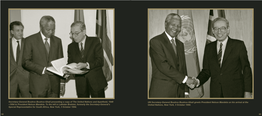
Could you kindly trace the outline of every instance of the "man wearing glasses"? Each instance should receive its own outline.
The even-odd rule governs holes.
[[[104,88],[107,86],[107,82],[103,73],[102,68],[104,60],[103,53],[102,45],[99,38],[95,37],[88,37],[86,34],[86,27],[84,23],[80,21],[75,21],[77,22],[72,23],[71,28],[70,37],[73,41],[72,43],[68,45],[68,64],[73,63],[77,63],[77,64],[76,68],[81,70],[86,69],[90,70],[88,71],[90,72],[83,74],[76,74],[74,75],[76,84],[76,88],[77,96],[80,98],[89,98],[91,94],[92,99],[93,98],[105,98]]]
[[[59,98],[60,88],[60,77],[51,73],[46,70],[46,67],[51,66],[51,61],[58,59],[63,57],[62,44],[61,39],[57,37],[54,35],[55,31],[55,21],[53,17],[51,16],[43,16],[40,20],[40,32],[37,33],[30,36],[25,39],[24,51],[23,56],[23,67],[29,71],[30,72],[29,81],[29,86],[32,97],[39,98],[47,98],[45,97]]]
[[[250,64],[248,59],[247,52],[244,42],[240,40],[233,39],[228,36],[230,31],[229,27],[229,23],[227,19],[219,17],[213,20],[212,25],[212,31],[214,34],[217,41],[211,43],[206,46],[204,55],[203,64],[203,69],[197,77],[198,81],[193,85],[198,86],[204,84],[211,76],[210,91],[210,97],[221,98],[233,98],[231,97],[240,98],[252,98],[252,74]]]

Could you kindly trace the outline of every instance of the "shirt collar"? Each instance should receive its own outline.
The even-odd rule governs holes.
[[[217,45],[221,45],[219,44],[222,43],[223,45],[223,46],[227,44],[228,38],[227,36],[226,39],[222,42],[219,42],[218,40]]]
[[[80,42],[79,43],[80,46],[82,42],[84,47],[84,45],[86,40],[86,35],[83,40]]]
[[[165,31],[165,33],[170,41],[173,39],[174,39],[175,41],[175,37],[173,38]]]
[[[46,38],[40,30],[40,33],[43,41],[45,41],[45,37],[46,39],[47,37]],[[48,40],[49,42],[49,37]]]
[[[15,41],[19,41],[19,43],[21,43],[21,39],[18,40],[13,37],[12,36],[12,41],[17,42]]]

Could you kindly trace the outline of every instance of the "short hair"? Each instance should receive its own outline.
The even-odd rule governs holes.
[[[225,21],[228,29],[229,25],[229,21],[226,19],[222,17],[218,17],[214,19],[211,24],[211,27],[214,28],[214,23],[218,21]]]
[[[52,16],[47,15],[43,16],[40,20],[39,25],[40,23],[40,27],[42,27],[46,22],[50,22],[51,21],[55,22],[55,20]]]
[[[80,25],[81,29],[81,31],[86,30],[86,26],[85,26],[84,22],[80,21],[76,21],[71,24],[71,29],[73,26]]]
[[[178,17],[180,20],[181,22],[181,18],[180,15],[179,15],[175,13],[172,13],[168,14],[165,20],[165,23],[171,22],[170,21],[174,16],[178,16]]]
[[[22,26],[24,28],[23,24],[19,21],[14,21],[10,23],[10,31],[13,30],[13,29],[15,25],[18,26]]]

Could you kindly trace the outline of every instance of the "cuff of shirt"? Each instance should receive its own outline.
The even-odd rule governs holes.
[[[186,75],[184,79],[182,82],[182,83],[186,83],[186,82],[188,78]]]
[[[185,92],[185,95],[189,95],[189,93],[187,92]]]
[[[87,66],[87,67],[85,68],[90,69],[90,66],[88,62],[86,62]]]
[[[42,72],[42,74],[45,74],[46,67],[45,66]]]
[[[196,86],[197,88],[200,84],[200,80],[199,79],[195,79],[197,80],[197,84]]]

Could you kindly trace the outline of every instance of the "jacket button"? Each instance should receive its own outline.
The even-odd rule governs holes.
[[[223,75],[221,72],[220,75]]]

